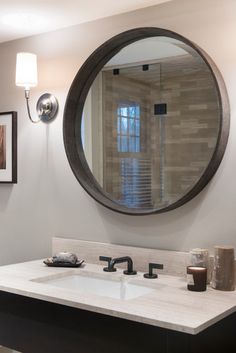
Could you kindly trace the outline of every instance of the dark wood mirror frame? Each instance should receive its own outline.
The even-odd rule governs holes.
[[[230,114],[229,103],[227,93],[223,79],[219,71],[213,61],[204,51],[187,39],[176,33],[168,30],[152,27],[145,27],[130,30],[117,35],[104,43],[93,52],[79,70],[72,84],[67,97],[64,113],[63,124],[63,132],[65,149],[69,163],[76,178],[89,195],[101,204],[106,207],[117,212],[130,215],[143,215],[166,212],[181,206],[193,198],[206,186],[213,176],[218,168],[223,157],[227,143],[230,123]],[[209,68],[215,83],[219,102],[220,112],[220,123],[219,132],[215,149],[211,159],[203,174],[193,188],[180,199],[164,208],[158,209],[135,209],[126,207],[112,200],[102,189],[92,174],[85,157],[82,145],[82,139],[75,136],[81,136],[81,122],[84,104],[89,90],[96,76],[106,63],[124,47],[138,40],[157,36],[162,36],[172,38],[183,42],[195,50],[202,58]]]

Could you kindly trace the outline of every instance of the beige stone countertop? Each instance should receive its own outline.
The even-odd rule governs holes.
[[[103,266],[92,264],[87,264],[80,268],[64,268],[48,267],[44,265],[42,260],[33,261],[0,267],[0,290],[16,294],[73,307],[130,320],[191,334],[196,334],[232,313],[236,310],[236,292],[228,292],[218,291],[208,287],[207,292],[192,292],[187,290],[186,279],[177,277],[159,274],[158,279],[151,280],[143,278],[143,274],[139,272],[137,276],[125,276],[121,269],[114,273],[107,273],[102,270]],[[124,300],[107,297],[104,290],[104,296],[78,292],[72,289],[60,288],[44,282],[46,280],[80,273],[85,274],[94,274],[99,277],[107,279],[111,278],[117,280],[124,277],[127,282],[152,287],[153,290],[147,294],[131,299]]]

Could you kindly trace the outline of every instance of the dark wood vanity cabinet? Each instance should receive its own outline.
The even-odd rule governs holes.
[[[24,353],[148,353],[215,353],[219,352],[224,353],[234,352],[236,329],[236,314],[232,314],[209,328],[196,335],[192,335],[166,329],[87,311],[9,293],[0,291],[0,344]]]

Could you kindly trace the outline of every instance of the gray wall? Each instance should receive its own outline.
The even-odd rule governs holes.
[[[17,110],[18,115],[19,180],[17,186],[0,185],[0,264],[48,256],[50,252],[50,240],[53,235],[72,237],[82,239],[167,249],[184,250],[197,246],[211,248],[216,244],[231,244],[236,246],[235,227],[236,185],[235,181],[236,161],[236,118],[235,114],[236,70],[236,47],[233,40],[236,33],[236,24],[235,20],[236,6],[235,0],[179,0],[165,4],[92,22],[50,33],[10,42],[0,45],[0,111]],[[192,201],[180,208],[165,214],[141,217],[134,217],[116,214],[99,205],[85,193],[76,180],[68,164],[65,154],[62,135],[62,118],[65,99],[72,80],[80,66],[94,49],[112,36],[129,29],[143,26],[153,26],[166,28],[178,32],[199,45],[211,56],[221,70],[227,86],[231,104],[232,118],[230,138],[224,159],[214,178],[207,188]],[[14,86],[15,56],[18,51],[28,51],[37,53],[39,61],[39,86],[32,90],[32,107],[36,103],[37,97],[45,91],[53,92],[58,98],[60,103],[59,117],[48,126],[42,124],[34,125],[30,123],[26,115],[23,90]]]

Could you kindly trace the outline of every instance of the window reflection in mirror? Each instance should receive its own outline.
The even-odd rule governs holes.
[[[105,193],[116,202],[131,208],[153,209],[163,208],[179,200],[194,186],[208,166],[216,145],[219,132],[220,116],[220,111],[217,93],[213,77],[209,68],[197,52],[185,44],[177,40],[164,37],[151,37],[134,43],[124,48],[107,63],[97,76],[90,89],[84,107],[82,123],[82,139],[85,156],[91,171]]]

